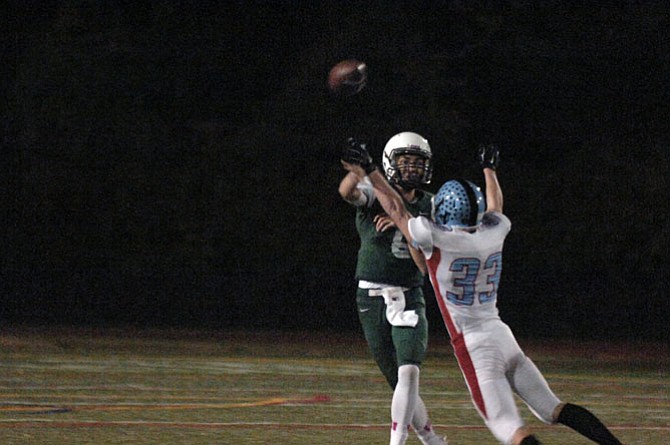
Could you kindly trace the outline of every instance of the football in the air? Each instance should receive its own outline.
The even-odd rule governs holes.
[[[334,94],[340,96],[351,96],[357,94],[365,87],[367,80],[367,67],[365,63],[359,60],[353,59],[348,59],[339,62],[331,68],[328,76],[327,83],[329,90]]]

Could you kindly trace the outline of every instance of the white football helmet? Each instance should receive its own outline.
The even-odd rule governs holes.
[[[388,140],[383,151],[382,161],[385,174],[390,183],[399,185],[405,189],[413,189],[430,183],[433,170],[431,162],[432,153],[428,141],[419,134],[411,132],[402,132],[395,135]],[[398,156],[405,154],[417,155],[423,157],[423,165],[414,165],[416,173],[410,175],[406,173],[403,179],[403,172],[399,169],[396,161]]]

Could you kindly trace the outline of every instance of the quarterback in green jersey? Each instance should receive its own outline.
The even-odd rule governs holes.
[[[371,183],[367,177],[361,180],[350,172],[340,182],[339,192],[343,199],[356,207],[356,226],[361,242],[358,253],[355,277],[358,283],[356,298],[359,319],[372,355],[392,389],[390,445],[403,445],[407,439],[410,425],[424,445],[446,445],[445,441],[434,432],[424,403],[419,394],[419,371],[427,349],[428,331],[423,290],[425,270],[419,270],[411,256],[422,254],[408,246],[407,241],[376,200]],[[407,207],[414,216],[430,216],[432,195],[418,188],[430,183],[432,172],[432,153],[427,140],[414,132],[402,132],[389,139],[384,148],[382,161],[386,176],[403,198]],[[356,140],[350,139],[349,144],[358,144]]]

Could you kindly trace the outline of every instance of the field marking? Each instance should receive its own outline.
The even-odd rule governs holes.
[[[273,398],[249,402],[221,403],[200,403],[178,404],[162,404],[158,403],[148,404],[139,403],[119,404],[77,404],[66,406],[35,404],[0,404],[0,412],[22,412],[30,414],[54,414],[79,411],[137,411],[160,410],[170,410],[217,409],[253,407],[281,405],[301,405],[321,403],[327,403],[331,401],[330,396],[319,394],[306,399],[304,398]]]
[[[335,429],[358,430],[384,430],[389,428],[389,424],[331,424],[325,423],[319,424],[297,423],[261,422],[180,422],[158,421],[99,421],[95,420],[71,421],[64,421],[44,419],[38,420],[5,419],[0,421],[0,429],[37,428],[72,428],[117,427],[160,427],[194,429],[258,428],[265,428],[311,430],[328,430]],[[670,431],[670,426],[610,425],[608,429],[620,431]],[[442,430],[472,430],[483,431],[489,429],[484,425],[433,424],[433,426]],[[560,428],[554,425],[533,425],[534,430],[546,430]]]

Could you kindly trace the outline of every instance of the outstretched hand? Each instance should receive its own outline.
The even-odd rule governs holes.
[[[499,161],[499,148],[494,144],[487,144],[485,145],[481,145],[478,150],[478,160],[482,169],[489,168],[493,170],[497,169]]]

